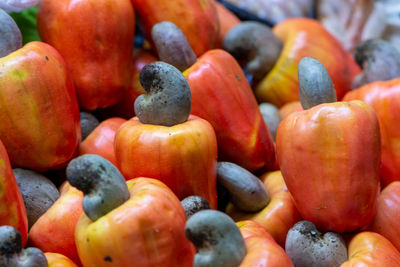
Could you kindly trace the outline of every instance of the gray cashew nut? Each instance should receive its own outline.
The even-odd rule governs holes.
[[[240,62],[245,62],[245,69],[257,80],[262,79],[273,67],[278,60],[280,56],[283,45],[282,41],[273,33],[269,27],[261,23],[253,21],[245,21],[231,29],[226,35],[223,42],[223,48],[230,53]]]
[[[157,50],[160,60],[170,64],[174,66],[181,71],[183,71],[187,69],[195,63],[197,59],[196,55],[190,45],[181,29],[177,27],[174,23],[168,21],[164,21],[154,25],[152,29],[152,38]]]
[[[376,81],[386,81],[400,77],[400,52],[390,43],[380,39],[373,39],[365,41],[358,46],[355,53],[355,58],[358,64],[362,67],[363,71],[354,78],[352,88],[356,89],[363,85]]]
[[[17,25],[13,18],[0,8],[0,58],[4,57],[18,49],[22,47],[22,36],[20,30]]]
[[[168,126],[172,126],[187,121],[191,111],[191,97],[190,86],[181,72],[173,66],[165,62],[157,61],[144,66],[140,74],[140,82],[147,93],[139,96],[136,100],[134,106],[135,112],[141,123]]]
[[[31,247],[22,250],[22,241],[20,232],[13,227],[8,225],[0,226],[0,266],[15,267],[47,267],[48,265],[47,259],[41,250],[37,248]]]
[[[82,203],[85,214],[93,221],[95,221],[109,212],[121,205],[130,198],[130,194],[124,178],[117,168],[112,163],[100,156],[92,154],[85,154],[74,159],[69,163],[66,170],[67,178],[70,184],[83,192],[84,196]]]
[[[310,221],[302,221],[295,224],[289,231],[286,239],[285,250],[295,267],[337,267],[339,266],[348,259],[346,246],[343,240],[339,234],[332,232],[328,232],[322,235]]]
[[[270,201],[270,197],[264,185],[261,180],[250,172],[236,164],[228,162],[218,162],[217,167],[217,181],[228,190],[231,202],[238,208],[243,211],[250,212],[255,212],[260,210],[267,206]]]
[[[198,251],[194,259],[194,267],[237,267],[242,261],[246,254],[246,248],[244,240],[239,229],[233,220],[229,216],[222,212],[210,209],[200,211],[191,216],[186,223],[185,230],[186,235],[191,242],[195,245]]]
[[[270,133],[275,141],[276,139],[276,135],[278,127],[281,121],[282,120],[280,115],[279,110],[276,106],[270,103],[260,103],[259,106],[260,111],[264,121],[267,125]]]
[[[24,169],[18,168],[14,168],[13,172],[16,179],[23,198],[26,209],[28,220],[28,224],[29,228],[47,211],[60,196],[59,192],[57,188],[51,180],[41,174],[31,170]]]
[[[211,209],[210,208],[208,201],[204,197],[193,195],[194,196],[189,196],[181,200],[181,204],[185,211],[185,212],[187,219],[191,217],[192,215],[201,210],[207,209]]]
[[[327,103],[336,102],[337,100],[336,92],[334,88],[333,83],[329,74],[324,66],[317,60],[311,57],[304,57],[300,62],[298,66],[299,95],[299,96],[302,107],[306,110],[320,104]]]

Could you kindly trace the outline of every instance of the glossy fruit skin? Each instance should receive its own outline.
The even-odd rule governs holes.
[[[116,166],[117,166],[117,162],[115,154],[115,143],[114,141],[116,132],[122,124],[126,122],[126,120],[118,117],[114,117],[105,120],[100,123],[84,141],[80,144],[79,151],[79,155],[88,154],[96,154],[101,156],[108,160]]]
[[[235,163],[251,171],[257,170],[265,166],[273,165],[275,152],[273,140],[263,119],[256,100],[243,72],[236,60],[228,53],[222,50],[216,49],[207,52],[197,60],[197,62],[183,73],[185,76],[191,88],[192,100],[192,114],[205,119],[211,123],[215,130],[218,142],[218,159],[221,161],[226,161]]]
[[[277,140],[277,149],[278,159],[285,182],[294,199],[298,210],[303,218],[312,222],[322,231],[349,232],[368,225],[375,214],[378,194],[380,189],[378,173],[380,153],[380,138],[378,121],[375,113],[371,107],[363,102],[358,100],[349,102],[338,102],[318,105],[310,109],[292,114],[282,121],[278,129]]]
[[[303,111],[303,109],[301,105],[300,101],[293,101],[285,104],[279,109],[279,113],[281,117],[282,121],[284,119],[291,114],[295,112],[302,111]]]
[[[29,244],[40,249],[44,252],[52,252],[64,255],[79,265],[80,261],[75,242],[75,233],[76,225],[82,213],[83,213],[82,206],[83,193],[76,188],[71,186],[67,181],[60,187],[60,197],[56,201],[35,223],[29,231]]]
[[[368,229],[372,231],[380,234],[390,240],[395,247],[400,251],[400,214],[399,210],[400,204],[400,181],[396,181],[391,183],[386,187],[382,191],[380,195],[378,200],[377,213],[372,224]]]
[[[348,246],[348,252],[349,260],[342,264],[340,267],[361,267],[370,266],[389,267],[400,266],[400,252],[395,248],[391,242],[384,237],[376,233],[370,232],[361,232],[352,238]]]
[[[123,124],[118,131],[115,138],[115,151],[119,168],[124,176],[127,180],[141,176],[153,178],[160,180],[168,186],[181,199],[191,195],[198,195],[206,198],[209,202],[211,208],[216,208],[216,188],[217,146],[215,134],[211,125],[205,120],[195,116],[191,115],[186,122],[169,127],[157,125],[145,124],[141,123],[136,117]]]
[[[254,221],[247,220],[245,221],[236,222],[238,226],[243,237],[245,241],[247,253],[245,257],[239,266],[242,267],[251,267],[255,266],[260,267],[294,267],[290,259],[282,247],[278,245],[274,239],[262,225]]]
[[[171,0],[167,1],[163,0],[131,0],[142,23],[148,40],[152,40],[151,35],[151,30],[154,25],[163,21],[171,21],[181,29],[195,53],[198,56],[215,47],[217,43],[219,32],[219,26],[218,17],[215,5],[214,0]]]
[[[28,230],[28,221],[24,202],[16,180],[14,176],[6,150],[2,142],[0,140],[0,225],[8,225],[12,226],[18,230],[21,234],[22,240],[22,246],[25,246],[27,240]]]
[[[355,100],[356,99],[361,100],[372,106],[377,115],[379,122],[381,134],[381,158],[380,175],[382,186],[382,188],[394,181],[400,181],[400,148],[399,143],[400,133],[399,129],[400,123],[398,116],[400,112],[400,79],[394,79],[394,80],[382,82],[374,82],[347,93],[344,98],[345,101]]]
[[[195,251],[194,247],[186,237],[184,231],[186,216],[179,200],[167,186],[158,180],[143,177],[126,181],[131,195],[128,201],[94,222],[83,214],[78,223],[76,231],[76,241],[80,257],[85,267],[98,266],[117,266],[122,267],[135,266],[139,267],[146,266],[192,266]]]
[[[287,233],[294,224],[301,220],[301,218],[298,212],[291,195],[286,186],[284,180],[280,171],[275,171],[264,174],[260,178],[264,184],[271,198],[270,203],[265,208],[258,212],[252,213],[248,213],[242,212],[236,208],[230,203],[225,212],[236,221],[251,220],[256,222],[263,226],[266,230],[280,246],[284,247]]]
[[[58,253],[46,252],[45,255],[48,262],[48,266],[51,267],[79,267],[74,262],[67,257],[63,255]]]
[[[130,86],[132,71],[132,53],[135,23],[135,17],[133,7],[129,0],[114,1],[110,0],[63,0],[57,1],[43,0],[39,6],[37,18],[38,31],[43,41],[50,44],[56,48],[64,58],[70,71],[76,87],[79,103],[82,109],[91,110],[107,107],[119,101],[124,91]]]
[[[0,138],[6,147],[12,166],[42,171],[59,167],[71,159],[76,151],[81,138],[79,110],[74,87],[67,70],[63,59],[59,53],[51,46],[41,42],[30,42],[20,49],[0,59],[0,85],[1,89],[0,119],[2,123],[0,129]]]
[[[345,93],[351,89],[351,84],[353,79],[361,70],[349,53],[344,50],[336,39],[327,31],[323,27],[320,23],[315,20],[307,18],[290,18],[276,25],[273,29],[273,33],[277,35],[282,41],[284,45],[281,55],[273,68],[260,82],[255,89],[256,98],[261,102],[269,102],[279,107],[289,102],[299,100],[299,91],[297,73],[297,65],[303,57],[312,57],[318,60],[324,65],[331,77],[336,91],[338,100],[342,99]]]

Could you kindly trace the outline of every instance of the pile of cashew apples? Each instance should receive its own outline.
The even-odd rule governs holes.
[[[390,0],[183,0],[0,0],[0,267],[400,267],[400,18],[400,5]]]

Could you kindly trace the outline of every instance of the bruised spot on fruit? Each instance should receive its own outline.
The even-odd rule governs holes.
[[[100,38],[96,38],[96,39],[95,43],[96,41],[96,46],[99,48],[104,48],[104,45]]]
[[[112,258],[110,256],[106,256],[105,258],[104,256],[104,261],[111,262],[112,262]]]

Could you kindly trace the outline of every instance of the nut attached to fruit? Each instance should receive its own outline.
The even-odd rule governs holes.
[[[22,241],[20,232],[13,227],[8,225],[0,226],[0,266],[15,267],[47,267],[48,265],[47,259],[41,250],[37,248],[31,247],[22,250]]]
[[[130,194],[124,178],[117,168],[109,161],[100,156],[92,154],[85,154],[74,159],[69,163],[66,170],[68,182],[73,186],[84,192],[84,197],[82,203],[83,209],[87,216],[93,221],[95,221],[122,204],[129,199]]]
[[[319,104],[326,103],[337,102],[336,92],[334,88],[333,83],[329,74],[324,66],[317,60],[311,57],[304,57],[300,62],[298,66],[299,94],[301,104],[304,109],[308,109]]]
[[[219,211],[209,209],[200,211],[191,216],[186,223],[185,230],[187,238],[195,245],[198,251],[194,259],[194,267],[237,267],[242,261],[246,254],[246,248],[244,240],[238,227],[230,217],[224,213]]]
[[[160,61],[151,63],[145,66],[140,73],[140,82],[147,93],[139,96],[136,100],[134,105],[135,113],[143,124],[152,124],[157,125],[170,126],[185,122],[189,117],[191,109],[191,94],[189,85],[185,78],[178,69],[167,63],[161,62]]]

